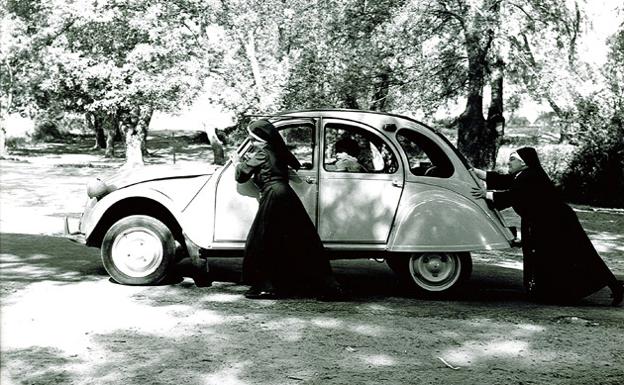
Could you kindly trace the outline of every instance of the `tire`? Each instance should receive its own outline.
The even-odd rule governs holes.
[[[472,271],[472,261],[469,253],[456,253],[434,252],[432,253],[416,253],[404,255],[395,255],[386,259],[388,266],[413,290],[420,293],[434,294],[443,294],[451,292],[463,283],[470,275]]]
[[[103,239],[101,250],[101,256],[105,269],[116,282],[127,285],[154,285],[159,283],[165,278],[169,266],[174,262],[176,246],[175,240],[169,228],[160,221],[152,217],[143,215],[132,215],[119,220],[108,230]]]

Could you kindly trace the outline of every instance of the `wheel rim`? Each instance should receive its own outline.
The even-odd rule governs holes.
[[[430,291],[441,291],[449,288],[456,283],[460,275],[461,269],[461,262],[457,255],[453,254],[439,253],[427,253],[423,254],[413,255],[410,259],[409,263],[410,273],[415,283],[419,286]]]
[[[156,233],[149,229],[141,227],[135,227],[127,229],[118,235],[115,239],[111,249],[112,260],[116,268],[125,275],[132,277],[145,277],[157,270],[163,260],[164,253],[163,246],[160,239]]]

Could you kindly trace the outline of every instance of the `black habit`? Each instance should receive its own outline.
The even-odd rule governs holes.
[[[288,182],[288,166],[298,170],[300,164],[287,148],[278,132],[269,122],[261,121],[254,128],[254,133],[267,141],[248,159],[237,165],[235,177],[238,183],[247,182],[251,178],[260,190],[259,207],[247,238],[243,263],[243,282],[252,286],[264,286],[268,283],[277,289],[286,291],[294,289],[312,288],[319,289],[331,281],[331,267],[320,238],[302,203]]]
[[[487,173],[486,181],[488,189],[497,190],[493,194],[493,204],[500,210],[511,206],[521,218],[521,228],[525,287],[531,296],[538,300],[558,302],[570,302],[578,300],[599,290],[615,280],[615,278],[597,252],[586,234],[573,210],[563,201],[554,185],[541,166],[535,149],[527,147],[517,150],[518,154],[528,167],[514,174]]]

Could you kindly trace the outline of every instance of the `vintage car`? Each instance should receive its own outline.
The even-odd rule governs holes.
[[[480,186],[465,159],[441,133],[408,117],[376,112],[352,110],[305,110],[269,116],[303,166],[299,171],[291,173],[291,185],[299,196],[332,258],[381,258],[414,289],[431,293],[443,293],[455,288],[468,277],[472,269],[470,251],[510,248],[515,237],[498,212],[470,194],[471,188]],[[213,256],[241,256],[247,234],[258,207],[258,188],[250,181],[239,185],[235,180],[233,166],[229,161],[223,166],[206,165],[199,168],[180,165],[158,165],[122,172],[107,180],[90,182],[88,188],[89,200],[80,221],[79,230],[88,246],[99,247],[104,266],[113,279],[121,284],[138,285],[156,284],[164,279],[178,257],[209,258]],[[345,138],[356,143],[355,152],[349,155],[361,165],[357,168],[338,167],[337,141]],[[236,150],[243,157],[251,151],[253,143],[247,138]]]

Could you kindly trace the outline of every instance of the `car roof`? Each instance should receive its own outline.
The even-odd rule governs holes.
[[[471,168],[467,160],[449,140],[442,132],[412,118],[406,116],[378,111],[350,109],[336,109],[326,108],[324,109],[310,109],[286,111],[280,112],[276,114],[268,114],[264,115],[260,114],[250,115],[246,115],[251,117],[280,118],[284,117],[295,118],[316,118],[318,117],[344,119],[361,122],[373,126],[380,127],[384,124],[389,123],[395,123],[399,129],[405,125],[410,126],[416,125],[430,131],[448,145],[451,150],[455,153],[466,168]]]
[[[272,114],[249,114],[248,117],[269,118],[293,117],[310,118],[316,117],[331,118],[336,118],[361,121],[370,125],[377,126],[382,123],[388,123],[389,120],[404,124],[409,123],[414,124],[432,131],[438,133],[439,131],[419,121],[407,116],[385,112],[378,111],[351,109],[340,109],[324,108],[322,109],[314,109],[292,110],[284,111]],[[397,125],[399,129],[401,127]]]

